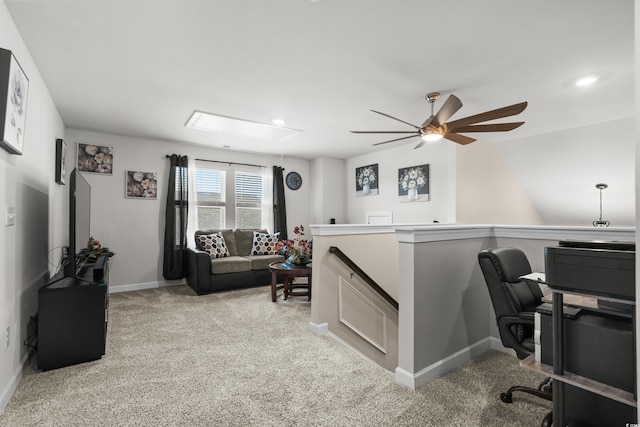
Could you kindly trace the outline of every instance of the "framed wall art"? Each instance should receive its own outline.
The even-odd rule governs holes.
[[[421,165],[404,168],[398,170],[398,195],[401,202],[430,201],[429,182],[429,164],[425,164]]]
[[[0,49],[0,134],[2,138],[0,142],[0,146],[9,152],[13,154],[21,155],[23,151],[29,81],[26,75],[14,56],[10,50]]]
[[[56,139],[56,150],[55,179],[56,183],[64,185],[66,182],[66,142],[62,139]]]
[[[151,172],[126,171],[126,183],[125,194],[126,198],[155,199],[157,198],[157,173]]]
[[[93,145],[91,144],[78,143],[77,154],[77,169],[82,172],[94,173],[106,175],[112,175],[113,167],[113,147]]]
[[[378,193],[378,183],[379,179],[378,170],[378,164],[374,164],[356,168],[355,180],[356,190],[356,195],[360,197],[362,196],[377,195]]]

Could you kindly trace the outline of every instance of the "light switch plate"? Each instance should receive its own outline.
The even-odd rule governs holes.
[[[15,207],[11,206],[7,206],[6,209],[6,220],[5,225],[8,226],[14,226],[15,224]]]

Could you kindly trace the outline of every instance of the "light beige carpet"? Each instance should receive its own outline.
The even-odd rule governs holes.
[[[0,416],[0,426],[299,426],[538,426],[552,404],[533,397],[517,395],[513,404],[503,404],[497,396],[512,384],[537,385],[541,377],[521,367],[515,357],[493,351],[485,353],[463,367],[414,391],[397,384],[392,374],[327,337],[318,337],[306,330],[311,307],[304,297],[271,303],[268,286],[196,297],[186,286],[112,294],[106,355],[100,360],[46,372],[38,372],[35,359],[26,372],[9,404]]]

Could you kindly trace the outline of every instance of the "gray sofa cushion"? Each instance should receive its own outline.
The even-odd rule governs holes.
[[[216,274],[234,273],[236,272],[251,271],[251,261],[244,257],[235,256],[231,256],[231,257],[211,259],[211,273],[215,275]]]
[[[240,229],[236,229],[235,233],[237,256],[250,256],[253,245],[253,232],[258,231],[266,233],[266,230]]]
[[[285,258],[281,255],[253,255],[245,257],[250,261],[251,265],[251,270],[267,269],[269,265],[274,262],[283,262]]]

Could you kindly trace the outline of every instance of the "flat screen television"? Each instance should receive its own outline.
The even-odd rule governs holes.
[[[79,252],[86,246],[91,236],[90,227],[91,199],[91,187],[84,177],[75,168],[71,173],[69,181],[69,232],[68,257],[67,262],[64,267],[64,277],[76,277],[86,260],[86,256],[79,256]]]

